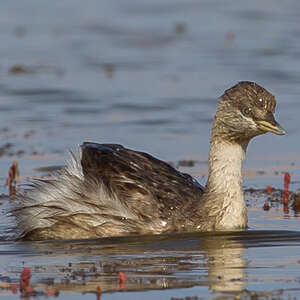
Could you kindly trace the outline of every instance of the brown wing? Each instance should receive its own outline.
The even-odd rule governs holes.
[[[198,201],[203,192],[203,187],[194,179],[190,175],[182,173],[178,171],[168,164],[148,154],[127,149],[120,145],[114,144],[101,144],[86,142],[81,146],[82,152],[82,157],[81,162],[85,179],[88,180],[97,180],[105,185],[109,191],[117,195],[118,199],[124,203],[129,208],[144,217],[153,216],[170,217],[174,211],[178,212],[188,206],[190,207],[194,201]]]

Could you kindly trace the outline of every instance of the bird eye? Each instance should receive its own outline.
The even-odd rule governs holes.
[[[263,98],[259,98],[258,101],[260,107],[264,107],[265,106],[265,102]]]
[[[252,110],[250,109],[252,108],[247,107],[242,110],[244,111],[242,111],[245,116],[249,116],[250,115]]]

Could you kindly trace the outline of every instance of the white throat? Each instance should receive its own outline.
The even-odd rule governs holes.
[[[236,190],[241,189],[242,179],[242,174],[241,170],[243,161],[245,156],[246,146],[243,146],[237,143],[233,143],[220,140],[215,140],[217,141],[212,141],[210,149],[209,158],[209,175],[207,183],[207,187],[209,187],[210,191],[221,192],[225,192],[229,190],[229,187]]]
[[[206,187],[206,191],[211,201],[215,203],[218,208],[217,215],[218,215],[215,229],[219,230],[221,229],[228,230],[236,228],[243,228],[247,226],[247,218],[246,209],[242,187],[242,163],[244,159],[247,145],[248,143],[241,144],[234,142],[229,142],[216,138],[211,141],[211,145],[209,157],[209,175]]]

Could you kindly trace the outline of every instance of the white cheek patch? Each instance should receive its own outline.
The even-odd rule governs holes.
[[[248,117],[244,116],[241,112],[239,112],[240,116],[246,121],[249,128],[253,129],[257,129],[257,125],[255,121],[250,117]]]

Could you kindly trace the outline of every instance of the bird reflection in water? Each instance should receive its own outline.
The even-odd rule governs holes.
[[[213,234],[209,233],[191,233],[187,234],[158,235],[141,237],[128,237],[79,241],[40,242],[20,244],[21,247],[27,247],[26,251],[31,251],[48,258],[48,264],[32,267],[33,278],[40,278],[33,281],[32,286],[34,290],[47,292],[50,288],[60,292],[69,293],[95,293],[96,299],[100,299],[102,294],[107,292],[128,291],[137,291],[188,288],[196,286],[209,288],[211,292],[236,294],[244,290],[244,272],[247,262],[242,256],[245,248],[240,240],[234,239],[234,234],[224,233]],[[69,262],[59,263],[61,257],[67,255]],[[49,280],[49,273],[53,274],[53,278]],[[43,277],[47,273],[47,280]]]

